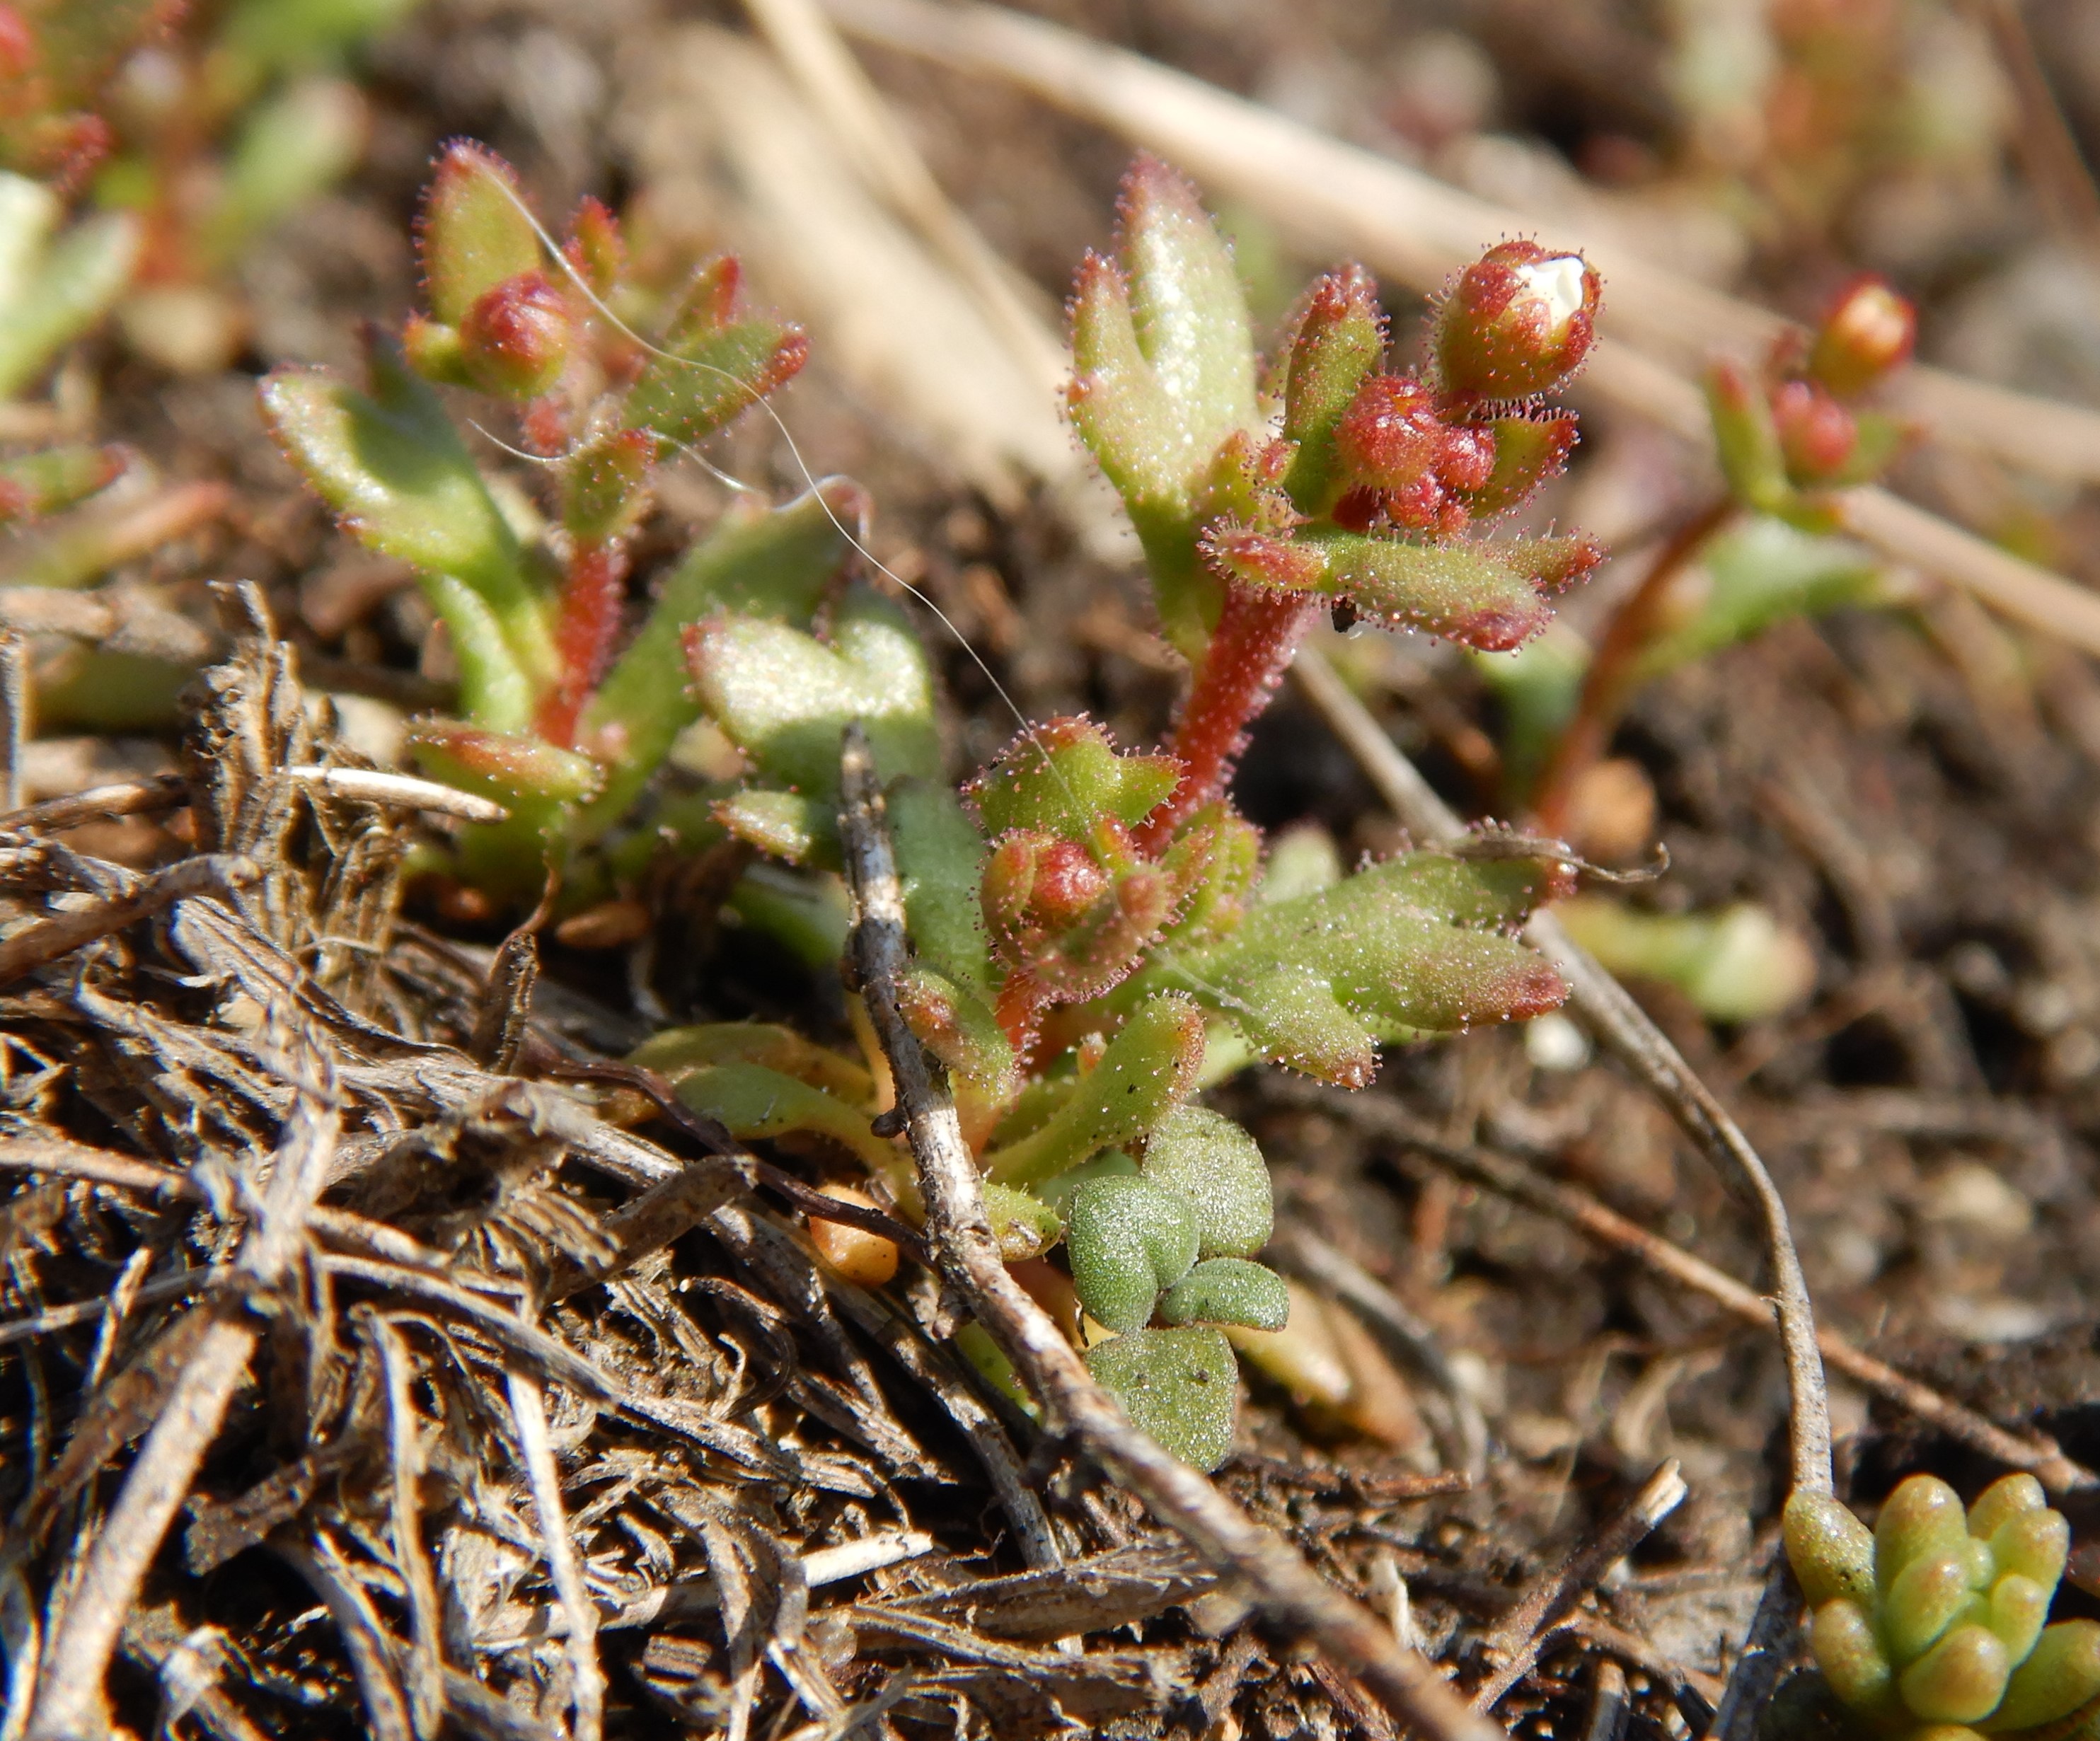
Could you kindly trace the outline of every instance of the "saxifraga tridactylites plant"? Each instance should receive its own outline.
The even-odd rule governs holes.
[[[1164,751],[1121,753],[1098,724],[1070,716],[1025,728],[996,762],[960,788],[942,762],[929,655],[898,606],[870,584],[827,585],[844,545],[822,498],[716,534],[673,576],[601,689],[620,593],[616,544],[646,508],[645,470],[672,443],[698,440],[800,362],[792,333],[730,316],[707,279],[655,350],[611,327],[593,341],[624,361],[580,365],[578,336],[598,311],[551,274],[502,167],[463,146],[447,156],[424,227],[433,314],[409,328],[405,359],[376,346],[372,399],[310,372],[277,375],[264,390],[280,436],[359,536],[416,562],[460,646],[469,721],[419,729],[426,764],[513,804],[517,818],[490,844],[514,862],[531,832],[587,887],[589,850],[646,790],[673,729],[703,711],[741,754],[747,777],[712,801],[713,826],[818,885],[836,873],[840,735],[859,721],[883,782],[915,958],[902,994],[911,1027],[946,1069],[1004,1250],[1141,1426],[1196,1464],[1221,1461],[1233,1436],[1234,1356],[1220,1326],[1282,1327],[1286,1289],[1256,1258],[1270,1233],[1269,1176],[1251,1137],[1191,1098],[1199,1085],[1255,1056],[1353,1087],[1370,1080],[1379,1044],[1543,1012],[1562,1001],[1561,981],[1515,933],[1564,874],[1553,857],[1409,853],[1347,875],[1265,886],[1262,839],[1227,796],[1232,768],[1305,624],[1329,607],[1493,649],[1517,645],[1548,619],[1545,597],[1597,560],[1586,539],[1473,536],[1565,463],[1573,420],[1543,405],[1588,347],[1598,285],[1580,257],[1505,242],[1462,274],[1437,311],[1424,374],[1388,372],[1384,324],[1367,273],[1346,268],[1312,287],[1265,378],[1229,251],[1185,182],[1149,159],[1127,181],[1119,258],[1088,258],[1073,299],[1074,420],[1138,527],[1162,624],[1195,675]],[[664,1032],[635,1054],[743,1139],[821,1136],[857,1157],[899,1214],[920,1211],[909,1156],[886,1131],[887,1071],[857,999],[847,999],[865,1056],[849,1059],[780,1025],[726,1022]],[[417,374],[508,394],[564,477],[562,615],[458,443]],[[602,301],[617,297],[617,272],[593,261],[607,220],[589,211],[567,253]],[[498,886],[505,867],[468,843],[458,870]],[[1012,1386],[987,1339],[965,1329],[973,1358]],[[858,1241],[816,1222],[818,1245],[841,1263]],[[690,695],[666,671],[681,629]]]

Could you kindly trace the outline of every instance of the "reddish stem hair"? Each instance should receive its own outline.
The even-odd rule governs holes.
[[[628,558],[621,541],[578,543],[568,563],[554,636],[559,672],[556,685],[542,701],[536,724],[541,738],[559,747],[572,748],[580,714],[607,666],[620,624]]]
[[[1272,699],[1301,636],[1321,607],[1318,599],[1228,581],[1221,615],[1167,747],[1184,765],[1184,778],[1171,798],[1140,824],[1135,835],[1140,850],[1157,854],[1185,818],[1222,796],[1247,742],[1247,728]]]

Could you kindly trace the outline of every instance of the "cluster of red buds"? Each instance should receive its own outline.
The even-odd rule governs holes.
[[[1392,527],[1445,539],[1513,508],[1563,468],[1577,438],[1573,416],[1534,408],[1578,368],[1592,341],[1599,284],[1595,272],[1577,255],[1553,253],[1533,241],[1510,241],[1493,248],[1461,274],[1436,311],[1429,377],[1379,372],[1365,377],[1335,430],[1340,493],[1330,511],[1337,525],[1368,531],[1382,515]],[[1330,326],[1377,317],[1364,275],[1353,270],[1321,281],[1299,330],[1299,346],[1322,345]]]
[[[1815,517],[1814,492],[1871,482],[1884,470],[1902,446],[1906,431],[1899,420],[1862,402],[1909,359],[1916,337],[1916,317],[1912,306],[1882,279],[1865,275],[1848,284],[1807,342],[1790,333],[1776,344],[1760,374],[1724,359],[1710,371],[1708,391],[1722,462],[1732,492],[1749,507],[1794,518]]]

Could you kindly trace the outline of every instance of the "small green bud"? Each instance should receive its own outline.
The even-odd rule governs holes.
[[[1731,491],[1740,501],[1762,512],[1785,509],[1793,497],[1785,452],[1770,403],[1762,383],[1732,360],[1723,359],[1711,366],[1705,385],[1721,469]]]
[[[2032,1651],[2045,1625],[2053,1593],[2049,1589],[2017,1573],[2010,1573],[1997,1580],[1990,1591],[1986,1623],[2006,1645],[2010,1659],[2016,1664],[2023,1664]]]
[[[1026,1192],[989,1182],[982,1187],[987,1218],[1003,1260],[1010,1263],[1037,1258],[1056,1244],[1065,1229],[1057,1211],[1050,1204]]]
[[[1200,1323],[1224,1324],[1270,1332],[1283,1329],[1290,1316],[1289,1291],[1282,1278],[1263,1265],[1238,1258],[1214,1258],[1197,1263],[1182,1280],[1170,1288],[1158,1302],[1158,1316],[1170,1326]]]
[[[1105,817],[1132,828],[1172,795],[1183,775],[1176,758],[1163,755],[1118,755],[1107,730],[1083,716],[1065,716],[1024,730],[968,788],[987,834],[996,837],[1019,829],[1044,832],[1076,840],[1088,840]]]
[[[1959,1550],[1943,1555],[1930,1555],[1912,1561],[1887,1589],[1882,1604],[1883,1635],[1890,1655],[1899,1665],[1921,1655],[1953,1624],[1971,1599],[1966,1554]]]
[[[2049,1510],[2045,1492],[2036,1477],[2023,1470],[2001,1478],[1986,1489],[1969,1508],[1967,1526],[1971,1536],[1988,1541],[2003,1525],[2023,1515]]]
[[[1440,383],[1447,392],[1492,400],[1524,399],[1550,393],[1560,387],[1581,364],[1593,340],[1601,280],[1580,254],[1555,253],[1532,241],[1511,241],[1495,245],[1461,273],[1437,310],[1432,344]]]
[[[1365,377],[1380,368],[1387,338],[1373,276],[1365,267],[1352,264],[1318,280],[1310,290],[1290,342],[1284,390],[1283,436],[1295,446],[1284,485],[1296,508],[1310,515],[1330,509],[1340,486],[1335,447],[1335,430]]]
[[[1815,1607],[1810,1638],[1815,1659],[1839,1699],[1855,1710],[1871,1711],[1890,1703],[1894,1671],[1880,1647],[1869,1619],[1856,1602],[1839,1597]]]
[[[1985,1626],[1973,1624],[1957,1626],[1927,1653],[1902,1672],[1897,1683],[1904,1705],[1926,1721],[1973,1724],[1989,1716],[1996,1708],[2006,1688],[2011,1663],[2005,1644]]]
[[[1137,1330],[1097,1345],[1085,1357],[1092,1376],[1118,1398],[1134,1424],[1181,1459],[1207,1472],[1222,1464],[1233,1451],[1238,1369],[1230,1345],[1215,1328]]]
[[[2020,1574],[2052,1590],[2062,1576],[2069,1551],[2069,1524],[2061,1514],[2050,1510],[2018,1514],[1999,1527],[1990,1544],[1996,1565],[2002,1572]]]
[[[1957,1554],[1967,1536],[1965,1514],[1957,1495],[1946,1483],[1928,1474],[1908,1477],[1885,1501],[1875,1528],[1875,1565],[1878,1587],[1886,1593],[1892,1587],[1899,1574],[1916,1559]]]
[[[1198,1242],[1194,1209],[1185,1198],[1139,1179],[1107,1177],[1082,1185],[1069,1199],[1065,1236],[1075,1289],[1085,1309],[1105,1328],[1122,1333],[1139,1329],[1149,1319],[1160,1292],[1181,1279],[1196,1262]]]

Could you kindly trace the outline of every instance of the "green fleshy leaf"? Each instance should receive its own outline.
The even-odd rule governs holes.
[[[993,1118],[1011,1102],[1018,1091],[1017,1063],[1011,1043],[989,1005],[942,975],[915,963],[901,977],[898,990],[901,1011],[915,1037],[952,1073],[959,1100],[991,1110],[986,1116]]]
[[[480,297],[500,282],[541,268],[542,252],[535,229],[519,196],[515,174],[504,160],[479,145],[459,140],[448,146],[424,196],[418,237],[428,304],[438,320],[457,328]]]
[[[10,458],[0,458],[0,526],[18,519],[31,519],[67,508],[100,491],[122,473],[126,464],[123,451],[117,447],[72,444]]]
[[[434,393],[404,367],[390,346],[376,343],[370,350],[373,394],[360,394],[317,368],[285,368],[266,377],[260,390],[266,421],[306,479],[359,540],[378,553],[409,562],[429,575],[450,576],[479,598],[501,628],[515,672],[488,677],[483,694],[470,690],[463,699],[475,722],[498,729],[519,729],[526,719],[486,711],[521,681],[536,694],[556,668],[544,598],[527,580],[518,542]],[[443,612],[457,607],[456,597],[436,588],[432,601]],[[446,618],[464,641],[476,627]]]
[[[1133,827],[1171,795],[1180,778],[1180,766],[1171,756],[1118,755],[1106,729],[1083,717],[1057,719],[1023,732],[968,788],[987,834],[995,838],[1021,829],[1087,840],[1105,816]]]
[[[990,998],[992,990],[990,947],[977,897],[988,848],[951,789],[939,782],[906,776],[894,783],[885,797],[911,941],[916,957],[979,998]]]
[[[845,951],[850,924],[849,904],[840,880],[836,875],[807,874],[761,862],[750,866],[731,893],[726,907],[744,926],[779,942],[814,972],[834,973]]]
[[[506,804],[571,803],[587,796],[597,790],[601,772],[592,760],[529,736],[501,734],[443,721],[426,721],[412,730],[409,742],[418,760],[432,775],[462,791],[474,792]]]
[[[1205,534],[1203,553],[1215,569],[1247,586],[1348,601],[1362,615],[1388,626],[1443,635],[1468,646],[1498,651],[1515,647],[1545,626],[1550,616],[1533,579],[1485,545],[1430,545],[1410,543],[1394,536],[1315,531],[1286,535],[1223,522]]]
[[[1098,1345],[1088,1352],[1085,1361],[1093,1377],[1117,1397],[1134,1424],[1180,1459],[1206,1472],[1219,1467],[1232,1452],[1236,1411],[1237,1365],[1231,1348],[1221,1333],[1212,1328],[1134,1331]]]
[[[1266,1245],[1273,1225],[1271,1181],[1266,1162],[1252,1138],[1233,1120],[1206,1109],[1185,1104],[1167,1113],[1147,1140],[1141,1170],[1145,1181],[1185,1197],[1195,1207],[1202,1258],[1250,1258]]]
[[[1162,934],[1162,946],[1175,949],[1199,946],[1220,939],[1236,929],[1262,881],[1261,833],[1224,802],[1203,808],[1183,823],[1161,861],[1175,888],[1186,892],[1180,907]]]
[[[746,1140],[767,1139],[793,1132],[814,1132],[840,1142],[877,1173],[894,1181],[908,1177],[909,1167],[894,1145],[874,1134],[866,1113],[797,1078],[756,1064],[732,1062],[702,1067],[686,1074],[677,1084],[678,1098],[696,1110],[717,1118],[737,1138]]]
[[[644,624],[609,673],[582,718],[581,735],[585,743],[615,744],[605,789],[576,819],[576,838],[585,843],[598,839],[621,818],[663,760],[679,732],[701,716],[681,645],[684,628],[720,610],[784,624],[805,623],[849,548],[837,522],[858,510],[851,487],[834,484],[774,511],[726,516],[667,578]]]
[[[1186,1197],[1139,1179],[1110,1176],[1095,1179],[1074,1190],[1067,1201],[1065,1233],[1074,1284],[1082,1305],[1103,1326],[1119,1333],[1140,1329],[1150,1317],[1159,1294],[1186,1275],[1198,1257],[1198,1238],[1194,1208]]]
[[[826,870],[838,868],[833,814],[827,804],[796,794],[766,788],[748,788],[718,800],[713,813],[732,835],[774,858],[795,866],[812,865]]]
[[[1873,1603],[1875,1591],[1875,1545],[1873,1534],[1845,1505],[1830,1495],[1796,1491],[1787,1501],[1784,1513],[1784,1539],[1790,1564],[1811,1609],[1820,1611],[1827,1602],[1842,1597],[1864,1607]]]
[[[1739,501],[1767,513],[1789,506],[1795,493],[1789,480],[1779,434],[1764,388],[1736,364],[1726,361],[1716,364],[1707,375],[1705,390],[1720,465],[1730,488]]]
[[[1039,1420],[1042,1410],[1022,1384],[1014,1368],[982,1325],[972,1320],[959,1326],[955,1343],[975,1370],[996,1391],[1030,1420]]]
[[[1900,1673],[1896,1683],[1904,1704],[1926,1723],[1974,1723],[1989,1716],[1998,1705],[2008,1683],[2010,1664],[2005,1646],[1992,1632],[1977,1624],[1956,1627],[1930,1651]]]
[[[1875,1525],[1875,1564],[1877,1588],[1886,1593],[1899,1575],[1914,1560],[1960,1553],[1968,1536],[1965,1511],[1953,1488],[1935,1477],[1921,1474],[1909,1477],[1898,1485],[1883,1505]]]
[[[1558,910],[1571,937],[1616,974],[1663,981],[1682,990],[1703,1012],[1719,1020],[1737,1022],[1764,1020],[1798,1003],[1814,987],[1815,958],[1807,941],[1779,925],[1766,908],[1743,902],[1715,914],[1657,914],[1601,897],[1580,896],[1564,902]]]
[[[2021,1470],[2001,1478],[1984,1491],[1968,1509],[1966,1526],[1971,1536],[1988,1542],[2000,1527],[2019,1517],[2049,1510],[2045,1492],[2036,1477]]]
[[[835,612],[830,646],[779,623],[744,615],[718,615],[688,632],[688,654],[703,704],[751,761],[760,779],[793,787],[813,801],[836,808],[839,743],[846,724],[858,719],[867,728],[878,771],[886,782],[904,775],[934,778],[941,771],[931,676],[924,650],[900,609],[868,588],[855,586]]]
[[[988,1221],[1004,1262],[1013,1263],[1035,1258],[1055,1245],[1064,1232],[1064,1224],[1057,1210],[1041,1199],[1028,1192],[995,1183],[987,1183],[982,1188]]]
[[[1842,1703],[1865,1713],[1887,1711],[1895,1704],[1893,1668],[1880,1648],[1872,1624],[1857,1603],[1840,1597],[1816,1607],[1811,1632],[1811,1645],[1817,1662]]]
[[[2000,1527],[1989,1543],[1996,1565],[2001,1572],[2017,1572],[2053,1590],[2062,1576],[2067,1561],[2070,1525],[2062,1514],[2050,1509],[2016,1515]]]
[[[76,223],[46,248],[57,209],[56,201],[45,189],[24,178],[0,171],[0,401],[12,397],[35,382],[64,346],[88,329],[110,309],[129,283],[143,244],[139,219],[128,213],[108,213]]]
[[[1284,393],[1283,437],[1296,445],[1284,485],[1299,510],[1310,516],[1330,509],[1339,491],[1339,469],[1335,448],[1335,432],[1365,378],[1381,367],[1386,337],[1374,279],[1364,267],[1352,265],[1320,280],[1311,289],[1290,347]]]
[[[867,1104],[873,1094],[873,1081],[865,1067],[804,1038],[790,1028],[765,1023],[743,1021],[696,1025],[661,1030],[628,1056],[629,1063],[659,1072],[674,1082],[698,1069],[725,1063],[754,1063],[798,1079],[857,1105]]]
[[[740,320],[687,321],[673,330],[660,354],[651,358],[626,399],[623,412],[631,429],[646,429],[663,439],[689,448],[713,434],[792,378],[809,355],[809,342],[795,326],[759,314]]]
[[[1213,946],[1173,954],[1156,950],[1152,963],[1132,982],[1132,992],[1176,985],[1234,1023],[1269,1058],[1335,1082],[1358,1086],[1369,1079],[1374,1044],[1421,1030],[1450,1031],[1480,1023],[1542,1013],[1562,1002],[1565,989],[1548,963],[1498,928],[1520,922],[1533,896],[1544,892],[1548,866],[1528,859],[1477,863],[1437,854],[1413,853],[1371,866],[1340,883],[1290,901],[1254,906],[1233,935]]]
[[[1097,1063],[1043,1123],[1028,1135],[985,1157],[987,1175],[1002,1183],[1028,1186],[1070,1171],[1102,1150],[1129,1143],[1147,1134],[1189,1093],[1204,1051],[1202,1015],[1188,998],[1171,994],[1148,998],[1133,1011]]]
[[[1705,596],[1692,615],[1648,645],[1636,668],[1643,681],[1745,640],[1785,619],[1821,615],[1844,606],[1872,602],[1880,593],[1882,571],[1868,551],[1846,540],[1811,536],[1778,519],[1760,515],[1708,542],[1700,562],[1706,583]],[[1680,587],[1672,600],[1686,595]]]
[[[1927,1555],[1911,1562],[1890,1585],[1882,1605],[1883,1639],[1891,1659],[1900,1666],[1920,1656],[1943,1635],[1969,1607],[1972,1599],[1965,1554]]]
[[[1140,159],[1125,181],[1120,267],[1090,254],[1079,271],[1071,305],[1074,377],[1070,401],[1074,425],[1122,498],[1145,551],[1158,607],[1168,638],[1188,656],[1198,657],[1220,606],[1220,591],[1196,558],[1196,508],[1218,449],[1230,434],[1257,426],[1253,351],[1243,293],[1227,249],[1189,184],[1152,159]]]
[[[2023,1663],[2033,1651],[2046,1624],[2053,1591],[2020,1574],[2012,1573],[1998,1579],[1991,1589],[1988,1612],[1983,1620],[2006,1646],[2010,1659],[2017,1664]]]
[[[1199,1323],[1224,1324],[1268,1332],[1281,1331],[1289,1321],[1290,1305],[1288,1289],[1282,1278],[1264,1266],[1238,1258],[1223,1257],[1199,1261],[1179,1283],[1169,1289],[1158,1303],[1158,1312],[1163,1323],[1177,1326]]]

